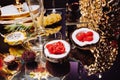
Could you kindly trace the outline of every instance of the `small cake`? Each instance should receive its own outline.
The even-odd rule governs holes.
[[[17,70],[17,72],[20,68],[20,62],[18,61],[16,61],[16,57],[12,55],[9,55],[4,58],[4,62],[6,63],[7,67],[7,69],[12,70],[10,71]]]
[[[44,53],[48,60],[53,62],[57,62],[61,61],[67,57],[70,51],[70,44],[64,40],[53,40],[49,42],[44,45]]]
[[[20,64],[18,62],[14,61],[13,61],[11,62],[7,65],[7,68],[12,71],[15,70],[19,70],[20,68]]]
[[[81,47],[88,45],[90,45],[94,44],[98,42],[100,38],[99,34],[95,31],[87,28],[82,28],[75,30],[72,34],[72,39],[74,43]]]
[[[28,63],[26,62],[33,62],[35,60],[36,56],[35,52],[34,52],[30,50],[27,50],[23,52],[22,56],[22,60],[23,58],[24,62]]]

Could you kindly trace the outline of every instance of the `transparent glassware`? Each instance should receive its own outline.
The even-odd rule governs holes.
[[[45,30],[43,24],[44,12],[45,10],[44,9],[43,0],[26,0],[30,14],[31,18],[32,16],[33,25],[35,28],[35,34],[39,34],[44,33]],[[35,14],[32,10],[32,6],[35,5],[39,6],[38,12],[36,13]]]
[[[43,0],[26,0],[27,4],[30,14],[30,15],[32,19],[34,30],[34,31],[31,35],[30,33],[30,37],[28,37],[28,38],[25,42],[25,43],[28,42],[29,43],[30,42],[31,44],[31,41],[35,41],[35,44],[34,45],[30,45],[27,47],[36,46],[35,50],[36,49],[36,51],[41,51],[42,50],[42,46],[46,40],[45,41],[46,36],[45,38],[46,35],[45,34],[45,29],[43,25],[44,11],[44,9]],[[32,10],[32,6],[34,5],[35,7],[36,5],[39,6],[38,12],[36,13],[35,14]],[[32,49],[33,47],[31,49],[33,50],[35,49]],[[40,46],[37,46],[38,45]]]
[[[25,68],[24,73],[26,73],[22,76],[25,76],[22,78],[27,79],[31,79],[29,78],[34,79],[38,79],[42,80],[43,79],[47,80],[55,78],[55,77],[50,75],[46,68],[46,59],[43,52],[43,45],[48,42],[52,40],[58,39],[62,39],[62,35],[61,32],[57,32],[57,33],[49,35],[45,38],[43,39],[43,37],[41,37],[41,40],[39,40],[40,38],[37,37],[37,36],[29,38],[30,39],[26,39],[28,40],[24,42],[26,44],[23,44],[25,48],[26,47],[28,49],[30,49],[36,52],[37,54],[35,55],[37,55],[34,63],[29,62],[31,63],[29,63],[25,64]],[[37,67],[36,68],[31,70],[30,68],[29,70],[29,66],[31,68],[30,64],[31,65],[32,63],[32,67],[34,64],[35,63],[37,63]],[[38,75],[39,75],[39,77],[35,77],[35,76],[31,78],[30,74],[31,76],[31,74]],[[42,44],[40,43],[43,42]],[[45,39],[45,42],[44,40]]]
[[[29,34],[31,35],[27,37],[27,38],[23,43],[23,47],[25,47],[27,49],[34,51],[36,54],[36,58],[35,60],[41,68],[45,68],[45,58],[43,56],[43,52],[42,54],[43,49],[43,45],[45,44],[47,38],[46,33],[45,27],[44,27],[43,23],[44,13],[44,9],[43,0],[26,0],[26,1],[30,15],[31,19],[32,17],[32,23],[34,24],[32,24],[34,28],[34,30],[32,34]],[[24,76],[26,80],[28,78],[25,76],[30,75],[26,73],[28,72],[28,73],[32,72],[32,71],[35,72],[32,70],[27,69],[26,64],[25,67],[25,74]],[[36,7],[35,6],[39,7],[37,13],[34,13],[32,8],[33,8],[32,6]],[[29,64],[28,68],[30,66]],[[31,71],[30,72],[29,72],[27,71]]]
[[[44,70],[43,69],[45,70],[43,72],[39,71],[39,73],[37,72],[32,71],[34,70],[28,70],[25,66],[25,73],[24,77],[26,80],[26,76],[30,74],[26,74],[30,72],[29,71],[39,75],[40,80],[41,79],[45,78],[44,77],[43,73],[44,74],[48,75],[45,77],[49,78],[48,72],[46,72],[46,66],[45,68],[46,60],[46,59],[43,52],[43,48],[44,44],[48,42],[49,41],[56,39],[62,39],[62,35],[61,32],[57,32],[52,34],[49,34],[49,30],[48,32],[46,31],[50,29],[48,28],[46,29],[43,24],[44,18],[45,8],[44,10],[43,0],[26,0],[28,6],[29,12],[30,10],[30,15],[32,19],[34,30],[34,31],[23,43],[23,47],[26,47],[24,48],[29,49],[35,52],[36,54],[36,58],[35,60],[38,64],[38,66],[36,70],[40,69]],[[32,8],[31,6],[34,5],[39,5],[39,9],[37,13],[32,12]]]
[[[43,23],[44,19],[44,15],[45,11],[43,3],[43,0],[26,0],[30,13],[30,16],[32,17],[33,25],[34,29],[35,27],[34,31],[30,36],[29,38],[28,36],[28,39],[24,41],[23,45],[32,50],[37,52],[38,53],[42,53],[43,47],[44,44],[48,41],[49,41],[51,35],[48,33],[47,35],[47,30],[49,30],[45,28]],[[38,13],[34,14],[36,13],[32,12],[32,7],[31,6],[34,5],[39,5],[39,8]],[[54,33],[57,34],[59,33]]]

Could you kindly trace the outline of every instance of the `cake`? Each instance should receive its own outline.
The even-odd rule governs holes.
[[[85,28],[81,28],[76,30],[72,33],[72,39],[74,43],[81,47],[88,45],[90,45],[94,44],[98,42],[100,38],[99,34],[95,31],[91,29]]]
[[[53,40],[49,42],[44,45],[44,52],[45,56],[48,60],[53,62],[57,62],[61,61],[67,57],[70,51],[70,47],[69,43],[64,40]]]
[[[7,65],[7,68],[12,71],[15,70],[19,70],[20,68],[20,64],[18,62],[14,61],[13,61],[11,62]]]
[[[30,62],[31,62],[35,61],[36,56],[35,52],[34,52],[30,50],[27,50],[23,52],[22,56],[21,56],[25,63]]]
[[[14,70],[18,71],[21,67],[20,61],[16,59],[16,57],[12,55],[9,55],[5,57],[3,61],[6,63],[7,67],[7,69],[13,71]]]

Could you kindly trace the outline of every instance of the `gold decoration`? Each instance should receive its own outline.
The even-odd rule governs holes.
[[[87,69],[88,73],[88,75],[91,75],[96,73],[100,73],[105,71],[109,69],[113,64],[113,63],[115,60],[118,53],[118,48],[117,43],[115,48],[112,44],[112,42],[114,39],[109,40],[109,37],[111,37],[114,35],[108,32],[109,30],[113,31],[113,29],[108,24],[108,20],[110,19],[109,16],[105,15],[110,12],[111,12],[111,10],[112,6],[108,5],[113,1],[109,0],[111,1],[103,0],[79,0],[80,8],[79,6],[82,16],[80,18],[80,22],[88,22],[88,24],[78,24],[77,27],[79,28],[83,27],[87,27],[96,31],[100,34],[101,38],[99,42],[95,46],[90,49],[92,53],[95,58],[95,62],[92,64],[88,66],[87,65],[83,66]],[[103,11],[103,7],[108,7],[109,9],[109,10],[105,12]],[[101,27],[100,28],[100,23],[103,26]],[[113,10],[115,10],[114,8]],[[102,31],[101,29],[102,27]]]
[[[61,14],[56,13],[52,13],[52,14],[45,16],[44,15],[44,20],[43,24],[44,26],[51,25],[58,22],[62,19]]]

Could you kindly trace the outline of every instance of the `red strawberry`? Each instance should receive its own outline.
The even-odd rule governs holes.
[[[93,32],[92,31],[88,31],[86,34],[86,36],[93,36]]]
[[[50,53],[54,54],[55,51],[54,46],[53,44],[49,44],[46,46],[47,48]]]
[[[51,54],[61,54],[65,52],[65,48],[62,42],[55,42],[57,43],[50,44],[49,43],[46,47]]]
[[[86,33],[81,32],[77,34],[76,37],[78,40],[84,42],[83,40],[86,35],[84,34]]]
[[[84,38],[84,41],[92,41],[93,40],[93,36],[88,36]]]
[[[57,47],[56,48],[56,54],[61,54],[65,52],[65,47],[63,46],[59,46]]]

